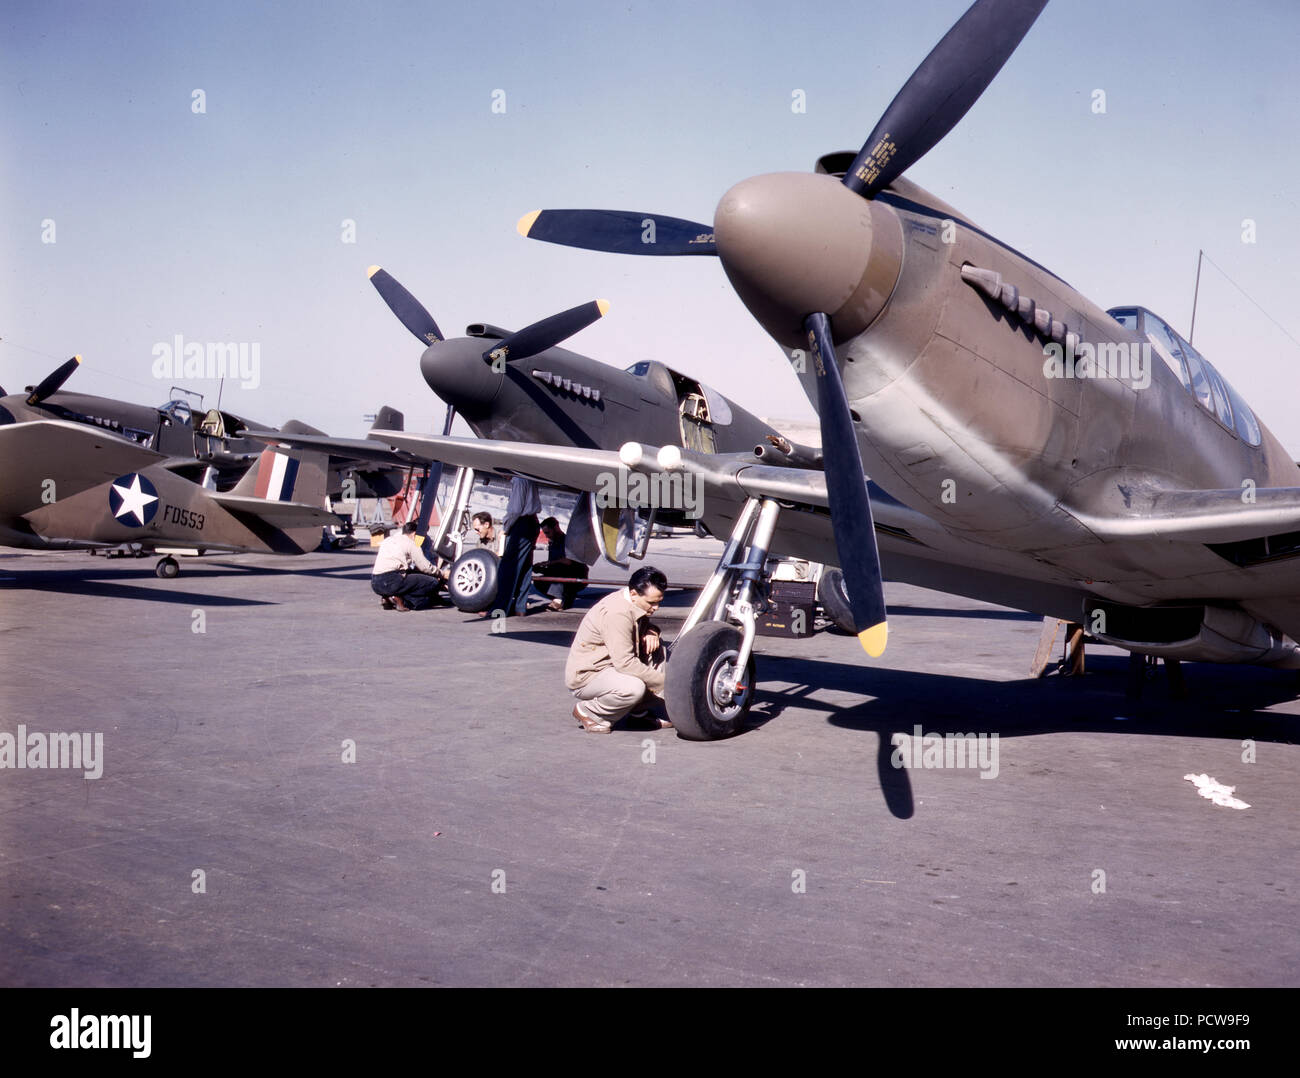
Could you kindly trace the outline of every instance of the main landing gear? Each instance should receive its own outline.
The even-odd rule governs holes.
[[[713,740],[733,735],[742,728],[755,694],[755,670],[752,652],[757,629],[757,613],[764,609],[770,576],[765,566],[780,507],[774,500],[751,498],[745,503],[723,553],[672,646],[666,670],[665,697],[668,714],[681,737],[698,740]]]

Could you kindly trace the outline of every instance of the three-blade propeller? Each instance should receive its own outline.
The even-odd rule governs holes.
[[[533,356],[558,344],[600,319],[609,309],[609,302],[602,299],[583,304],[534,323],[500,340],[495,347],[483,353],[486,360],[517,360]]]
[[[81,355],[76,355],[58,367],[29,392],[26,402],[29,406],[34,406],[40,403],[58,390],[77,369],[82,361]]]
[[[500,340],[482,355],[486,362],[517,361],[540,353],[560,343],[601,318],[610,308],[606,300],[596,300],[538,321]],[[432,315],[402,284],[379,266],[371,266],[368,271],[369,278],[381,297],[400,322],[428,349],[445,339]],[[431,466],[423,487],[418,525],[420,535],[426,535],[442,472],[442,463],[436,462]],[[449,403],[442,433],[449,436],[455,415],[455,407]]]
[[[858,442],[835,354],[829,316],[820,312],[809,315],[805,323],[816,378],[824,471],[837,550],[858,638],[869,655],[876,658],[884,652],[887,641],[887,615],[872,513]]]
[[[712,227],[679,218],[626,211],[578,210],[537,210],[526,215],[517,222],[517,231],[527,238],[604,252],[653,256],[688,255],[717,255]]]
[[[385,302],[402,324],[426,347],[444,339],[436,322],[427,310],[406,288],[379,266],[371,266],[368,271],[369,279]]]
[[[1048,0],[976,0],[912,74],[883,114],[842,180],[846,187],[871,200],[946,136],[978,99],[1019,44],[1045,6]]]
[[[1048,0],[976,0],[912,74],[881,117],[841,181],[863,199],[873,199],[934,146],[962,119],[1012,54],[1045,6]],[[859,637],[869,654],[877,655],[884,651],[887,633],[881,574],[869,501],[856,432],[835,355],[829,312],[808,312],[804,324],[815,361],[824,464],[836,545]],[[526,237],[569,246],[616,253],[648,255],[717,254],[712,228],[677,218],[608,210],[537,210],[521,219],[517,229]]]

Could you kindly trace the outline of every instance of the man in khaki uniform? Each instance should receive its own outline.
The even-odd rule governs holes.
[[[636,570],[627,586],[604,597],[586,614],[575,636],[566,664],[566,684],[577,700],[572,715],[587,732],[610,733],[611,725],[642,704],[648,693],[658,698],[663,693],[665,653],[659,631],[647,618],[660,605],[668,582],[663,573],[649,566]],[[660,728],[672,727],[667,719],[658,719]]]

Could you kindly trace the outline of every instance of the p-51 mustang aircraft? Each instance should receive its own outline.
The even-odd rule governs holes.
[[[394,314],[423,346],[420,370],[429,387],[448,405],[444,437],[458,412],[479,438],[612,451],[633,439],[675,445],[701,453],[755,453],[800,467],[819,467],[820,451],[796,444],[738,405],[692,377],[649,359],[621,371],[557,345],[604,315],[608,305],[599,300],[562,312],[513,333],[484,323],[469,325],[464,338],[445,338],[429,311],[391,275],[376,265],[368,270],[371,282]],[[346,440],[308,433],[251,431],[265,441],[402,467],[434,464],[423,489],[437,491],[442,460],[419,435],[405,441],[377,426],[368,440]],[[570,528],[571,552],[590,563],[604,551],[612,555],[622,538],[624,500],[610,498],[594,508],[582,502],[583,523]],[[432,541],[434,550],[445,552],[447,534],[463,517],[474,477],[461,476]],[[481,609],[476,588],[486,590],[491,578],[468,564],[462,578],[453,570],[450,590],[463,610]],[[633,502],[667,526],[695,523],[681,496]],[[601,545],[591,544],[587,558],[579,546],[590,524],[601,533]],[[421,500],[420,535],[428,531],[433,497]]]
[[[589,449],[374,433],[372,439],[462,465],[515,472],[586,490],[618,466],[651,475],[690,473],[705,484],[703,519],[718,534],[730,524],[732,539],[672,649],[667,690],[670,715],[686,736],[717,737],[737,730],[753,694],[754,604],[763,600],[765,554],[775,549],[841,565],[856,624],[868,653],[881,653],[887,634],[880,559],[890,577],[1083,623],[1094,636],[1140,655],[1300,668],[1300,469],[1216,369],[1152,312],[1137,306],[1104,311],[1052,273],[901,175],[960,121],[1028,32],[1046,0],[977,0],[909,79],[858,152],[822,157],[815,174],[782,173],[745,180],[723,195],[711,226],[644,213],[582,210],[535,211],[519,223],[528,237],[615,253],[716,256],[746,307],[785,350],[808,358],[802,381],[819,408],[823,471],[631,442],[620,455]],[[863,463],[884,496],[868,499]],[[642,242],[653,219],[655,243]]]

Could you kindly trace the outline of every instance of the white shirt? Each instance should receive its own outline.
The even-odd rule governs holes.
[[[387,537],[379,546],[372,575],[407,569],[413,565],[423,573],[433,573],[433,566],[424,555],[411,536],[404,534],[399,531]]]

